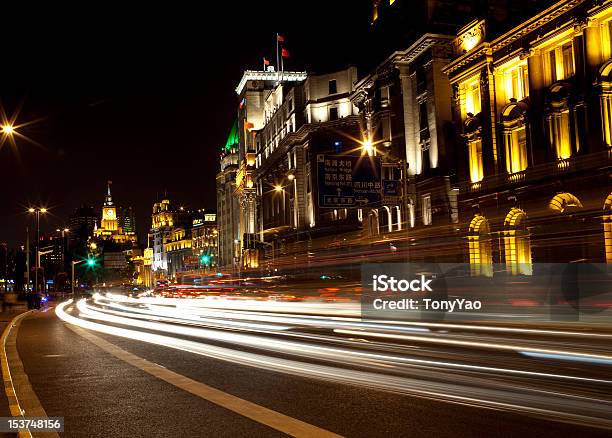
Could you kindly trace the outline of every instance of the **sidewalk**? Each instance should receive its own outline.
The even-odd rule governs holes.
[[[3,333],[6,327],[14,317],[28,310],[25,302],[20,302],[16,305],[14,305],[12,309],[4,312],[0,312],[0,333]],[[9,408],[8,400],[3,386],[0,392],[0,417],[10,417],[11,415]]]

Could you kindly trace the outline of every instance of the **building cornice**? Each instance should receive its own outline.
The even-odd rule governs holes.
[[[484,42],[480,44],[472,50],[460,56],[443,68],[443,73],[449,75],[462,67],[471,63],[478,58],[484,55],[490,55],[507,47],[539,28],[551,22],[572,9],[590,0],[564,0],[558,2],[527,20],[523,23],[513,28],[490,42]]]
[[[238,85],[235,90],[237,95],[241,95],[246,85],[249,80],[269,81],[284,82],[297,82],[304,81],[307,77],[307,72],[273,71],[275,72],[267,71],[260,71],[246,70],[243,75]]]

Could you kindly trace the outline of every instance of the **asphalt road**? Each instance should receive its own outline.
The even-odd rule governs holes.
[[[519,358],[512,352],[488,351],[484,346],[430,345],[426,338],[423,342],[398,339],[375,339],[377,333],[396,333],[392,331],[375,331],[357,339],[355,334],[334,332],[332,341],[329,329],[320,323],[265,322],[258,318],[235,315],[219,317],[218,322],[160,321],[160,315],[143,314],[139,318],[109,302],[90,303],[89,316],[69,305],[65,309],[67,315],[107,327],[128,329],[145,335],[161,335],[184,342],[182,349],[83,329],[122,350],[167,370],[289,417],[330,432],[346,436],[468,437],[473,436],[609,436],[609,430],[556,421],[570,418],[537,415],[535,411],[513,412],[514,408],[484,403],[506,394],[515,403],[527,406],[547,403],[559,413],[564,405],[570,413],[589,409],[588,399],[605,411],[612,392],[604,381],[610,376],[608,364],[596,366],[579,360],[560,366],[531,358]],[[65,436],[102,437],[280,436],[285,434],[275,428],[228,409],[178,387],[115,356],[72,329],[52,311],[33,314],[22,322],[17,337],[18,351],[31,384],[48,416],[65,417]],[[375,359],[369,354],[398,355],[408,358],[494,368],[503,367],[554,375],[546,379],[541,376],[505,375],[489,370],[449,368],[447,363],[439,365],[400,365],[385,357]],[[473,401],[455,398],[455,403],[444,402],[444,395],[411,394],[410,385],[420,391],[426,388],[449,391],[449,398],[461,391]],[[103,320],[99,313],[144,323],[159,323],[174,330],[171,335],[155,326],[135,328],[123,320]],[[536,350],[543,344],[555,348],[555,344],[539,335],[520,335],[509,343],[522,339]],[[247,337],[202,338],[197,332],[181,332],[183,328],[211,330],[216,332]],[[213,347],[236,352],[237,356],[219,360],[206,353]],[[556,340],[576,352],[585,341]],[[461,332],[447,338],[452,341],[474,339],[474,334]],[[605,352],[606,339],[594,341],[592,351]],[[268,358],[260,366],[246,365],[255,356]],[[326,377],[312,374],[321,369],[338,370]],[[484,342],[495,334],[478,332],[475,337]],[[288,372],[276,371],[282,361],[292,364]],[[193,345],[209,346],[205,352],[194,353]],[[143,310],[151,307],[124,303],[128,307]],[[359,380],[359,376],[372,376],[372,384]],[[338,357],[331,357],[325,348],[334,348]],[[283,342],[298,342],[305,350],[295,350],[295,345]],[[220,328],[221,321],[235,325]],[[573,378],[590,378],[593,382],[578,380]],[[274,334],[274,325],[283,328]],[[298,358],[304,369],[295,365]],[[252,327],[237,324],[261,324]],[[248,342],[256,333],[254,344]],[[390,382],[395,386],[381,387]]]

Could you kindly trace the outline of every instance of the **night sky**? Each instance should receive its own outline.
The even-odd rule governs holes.
[[[34,224],[24,211],[31,205],[46,205],[53,213],[41,221],[41,233],[64,225],[73,209],[83,203],[101,209],[107,179],[113,180],[113,197],[118,206],[134,206],[141,241],[145,243],[152,203],[167,190],[170,200],[187,208],[215,208],[215,174],[218,169],[218,153],[226,138],[238,104],[234,90],[244,69],[260,69],[265,55],[275,64],[275,32],[284,33],[291,56],[284,68],[320,72],[366,62],[381,53],[372,53],[369,48],[369,1],[339,0],[300,2],[218,2],[206,12],[207,1],[197,8],[172,2],[160,7],[148,3],[144,8],[127,10],[125,6],[100,3],[97,8],[79,9],[57,6],[45,10],[29,5],[18,11],[4,10],[0,31],[1,36],[0,97],[4,111],[10,116],[21,107],[16,124],[35,122],[18,130],[39,145],[18,139],[16,150],[7,143],[0,151],[0,240],[13,247],[24,243],[26,223]]]

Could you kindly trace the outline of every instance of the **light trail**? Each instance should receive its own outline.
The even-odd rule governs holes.
[[[469,370],[514,374],[535,377],[543,377],[606,384],[612,384],[612,380],[592,379],[562,375],[522,371],[516,370],[459,364],[448,362],[421,360],[389,355],[367,353],[345,349],[333,348],[292,341],[275,340],[266,337],[223,332],[199,328],[187,327],[181,327],[153,322],[136,321],[128,318],[106,315],[94,310],[82,300],[77,303],[77,307],[86,317],[106,322],[115,323],[134,327],[199,338],[230,343],[252,348],[262,349],[316,359],[327,360],[332,359],[338,362],[365,365],[359,359],[375,363],[382,361],[388,364],[413,364],[457,368]]]
[[[336,305],[327,303],[291,303],[239,302],[239,310],[223,308],[222,303],[233,306],[234,300],[217,299],[211,308],[209,300],[186,300],[149,298],[135,299],[109,294],[105,296],[96,295],[93,302],[63,303],[56,308],[57,315],[65,321],[88,329],[240,364],[284,373],[465,404],[521,412],[562,421],[612,428],[612,383],[609,372],[599,371],[589,375],[558,363],[564,354],[605,367],[612,356],[560,349],[533,347],[528,341],[508,343],[501,338],[495,343],[453,338],[468,335],[447,332],[434,334],[428,330],[438,323],[407,325],[397,321],[365,322],[344,313],[345,307],[330,309],[323,315],[311,312],[322,304],[329,308]],[[423,350],[413,343],[422,344],[423,339],[441,341],[432,343],[445,350]],[[483,348],[483,343],[490,353],[468,354],[455,348]],[[446,329],[464,329],[460,324],[439,323]],[[372,333],[386,343],[366,341]],[[552,337],[552,331],[546,330],[541,336]],[[491,332],[501,334],[500,326]],[[77,311],[81,314],[78,318],[70,314]],[[298,310],[305,304],[305,314]],[[581,333],[576,339],[584,339]]]

